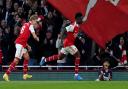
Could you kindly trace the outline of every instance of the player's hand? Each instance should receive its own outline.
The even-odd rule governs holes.
[[[82,20],[84,22],[86,22],[87,18],[87,16],[84,16]]]

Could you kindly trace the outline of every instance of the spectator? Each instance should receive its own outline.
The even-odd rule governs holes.
[[[2,29],[0,29],[0,72],[2,69],[2,58],[3,56],[1,48],[2,34]]]
[[[125,42],[123,37],[120,37],[119,50],[120,48],[121,53],[121,57],[119,65],[123,65],[127,64],[127,60],[126,47]]]
[[[22,7],[19,7],[17,13],[19,16],[19,17],[23,19],[25,17],[23,11],[24,11]]]
[[[28,15],[28,13],[32,6],[32,4],[31,0],[24,0],[23,4],[23,8],[25,16],[29,16]],[[27,18],[28,17],[26,17],[26,18]]]
[[[0,0],[0,6],[3,6],[3,0]]]
[[[10,37],[10,27],[8,27],[6,22],[7,21],[3,20],[2,19],[0,29],[2,29],[2,37],[1,46],[3,54],[4,60],[3,58],[3,63],[6,64],[8,63],[9,54],[10,42],[11,38]]]
[[[8,24],[11,18],[12,14],[11,5],[12,7],[12,1],[11,0],[7,0],[6,2],[6,6],[3,10],[3,11],[2,15],[3,13],[2,17],[7,23]]]
[[[48,7],[46,1],[47,0],[41,0],[41,14],[42,12],[43,16],[47,16],[48,14]]]
[[[36,0],[35,1],[32,7],[30,8],[34,11],[32,12],[39,12],[38,9],[39,11],[38,2]]]
[[[97,65],[95,66],[102,65],[102,61],[101,63],[102,59],[101,61],[101,56],[103,52],[103,50],[97,46],[93,57],[93,64],[91,65]]]
[[[2,6],[0,6],[0,22],[2,20],[2,16],[3,10]]]
[[[13,12],[16,13],[18,12],[19,5],[16,1],[13,6]]]
[[[2,71],[2,56],[3,58],[2,50],[0,48],[0,71]]]
[[[49,27],[47,30],[45,40],[44,38],[43,46],[42,50],[43,48],[42,52],[43,50],[43,56],[46,56],[47,57],[56,53],[57,53],[57,50],[55,46],[56,41],[53,37],[52,39],[52,27]],[[57,61],[53,62],[51,62],[47,64],[52,64],[52,65],[57,63],[55,62]]]
[[[28,22],[28,20],[33,13],[34,12],[30,9],[28,12],[28,14],[26,19]]]

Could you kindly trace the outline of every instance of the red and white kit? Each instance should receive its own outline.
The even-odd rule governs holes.
[[[79,26],[76,22],[66,27],[67,36],[64,40],[63,42],[64,46],[65,47],[61,49],[61,53],[66,54],[71,53],[69,54],[74,55],[78,50],[74,44],[76,38],[79,32]]]
[[[20,60],[22,58],[23,54],[27,52],[26,45],[27,47],[27,42],[29,38],[31,33],[35,32],[33,24],[32,26],[30,22],[27,23],[26,23],[22,26],[19,37],[18,37],[15,42],[16,46],[15,44],[16,48],[16,52],[15,57],[19,58]]]

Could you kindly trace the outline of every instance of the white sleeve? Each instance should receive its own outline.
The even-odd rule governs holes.
[[[72,25],[68,25],[70,26],[65,27],[67,32],[73,32],[74,28]]]
[[[31,33],[35,32],[34,27],[33,25],[30,25],[29,29]]]
[[[90,0],[88,4],[89,9],[90,8],[93,8],[97,2],[97,0]]]

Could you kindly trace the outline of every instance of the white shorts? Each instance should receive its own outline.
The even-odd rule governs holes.
[[[20,60],[22,58],[23,54],[27,52],[27,49],[22,46],[23,45],[17,44],[15,45],[16,49],[15,57],[19,58]]]
[[[62,48],[60,52],[66,55],[70,53],[72,55],[74,55],[78,50],[75,45],[71,45],[73,46],[67,46],[69,47]]]

